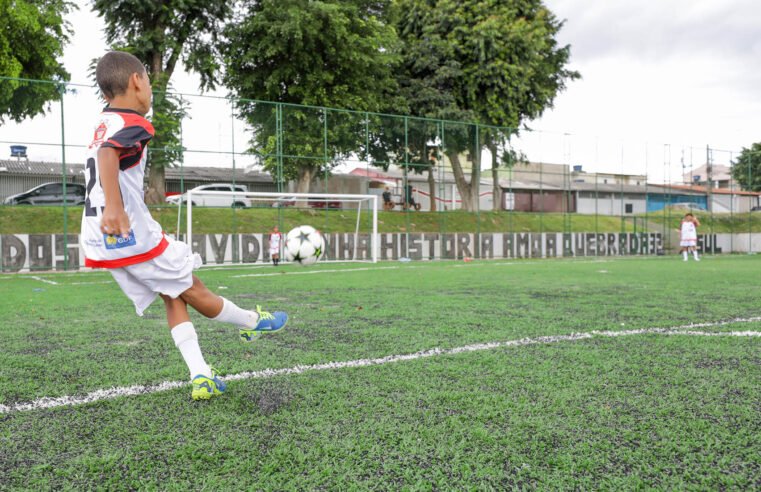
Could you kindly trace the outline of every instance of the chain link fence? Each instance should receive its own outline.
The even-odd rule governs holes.
[[[374,194],[380,197],[381,256],[386,259],[581,256],[670,253],[678,249],[678,230],[682,216],[689,212],[700,217],[699,247],[704,253],[753,253],[761,248],[759,221],[753,213],[759,206],[759,193],[743,190],[734,170],[740,149],[723,150],[710,147],[605,139],[560,133],[510,129],[470,123],[229,98],[210,95],[174,93],[155,95],[173,100],[181,122],[172,139],[160,135],[150,144],[146,187],[154,186],[154,175],[165,180],[162,193],[151,210],[169,233],[182,236],[181,209],[164,199],[202,185],[223,184],[246,187],[248,191],[292,193]],[[56,84],[62,97],[50,103],[45,115],[18,122],[4,121],[0,137],[8,157],[0,157],[0,271],[80,269],[81,260],[77,246],[83,191],[85,154],[103,103],[94,86],[3,78],[0,83],[14,89],[35,84]],[[331,239],[354,229],[353,215],[342,213],[341,205],[293,204],[287,200],[246,208],[200,206],[194,210],[194,234],[235,236],[266,233],[276,223],[283,229],[299,223],[314,223]],[[149,116],[157,127],[166,125],[159,113]],[[756,179],[749,165],[747,183]]]

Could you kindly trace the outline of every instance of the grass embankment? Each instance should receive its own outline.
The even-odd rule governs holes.
[[[627,232],[647,230],[658,232],[665,227],[678,228],[682,211],[668,211],[622,219],[616,216],[546,213],[500,212],[484,211],[477,213],[458,211],[436,212],[393,212],[379,212],[378,232],[566,232],[619,232],[623,230]],[[248,209],[204,208],[198,207],[193,209],[193,232],[198,234],[237,232],[246,233],[265,232],[278,222],[285,231],[298,225],[309,224],[329,232],[349,232],[355,230],[357,218],[355,210],[308,210],[261,208]],[[67,207],[64,221],[64,207],[46,207],[0,206],[0,234],[53,233],[64,233],[64,226],[69,233],[79,232],[82,212],[82,207]],[[761,232],[761,214],[698,214],[702,233],[728,233]],[[178,219],[176,207],[154,207],[151,212],[168,232],[176,232]],[[361,230],[369,230],[370,214],[363,212]],[[180,228],[185,231],[186,217],[183,209]]]

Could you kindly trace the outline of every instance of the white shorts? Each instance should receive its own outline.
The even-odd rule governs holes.
[[[270,256],[275,255],[279,255],[280,253],[279,248],[270,248],[269,251]]]
[[[192,272],[200,267],[202,263],[201,257],[196,253],[192,253],[190,246],[183,242],[167,237],[169,245],[161,255],[145,262],[110,270],[114,278],[127,297],[133,302],[138,315],[142,316],[144,312],[161,293],[176,299],[183,292],[193,285]]]
[[[693,247],[697,245],[697,239],[687,239],[680,241],[680,247]]]

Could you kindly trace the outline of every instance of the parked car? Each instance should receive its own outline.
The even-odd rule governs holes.
[[[24,192],[7,197],[3,202],[7,205],[64,205],[64,192],[63,183],[59,182],[52,182],[40,185]],[[85,196],[86,190],[84,185],[72,183],[66,183],[66,204],[76,206],[85,204]]]
[[[332,209],[337,209],[342,208],[340,201],[332,201],[310,200],[308,202],[308,206],[312,208],[324,209],[326,207]],[[282,197],[273,201],[272,208],[293,207],[300,198],[295,197]]]
[[[220,191],[231,192],[235,191],[244,193],[248,191],[247,185],[233,185],[229,183],[215,183],[211,184],[198,186],[191,190],[192,202],[192,206],[223,207],[236,207],[243,208],[252,206],[252,200],[243,196],[231,195],[220,195],[202,194],[201,191]],[[181,194],[166,197],[166,202],[177,206],[180,202],[187,203],[188,192]]]

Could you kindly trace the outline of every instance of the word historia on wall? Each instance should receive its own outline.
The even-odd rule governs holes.
[[[662,254],[664,247],[663,235],[659,233],[461,233],[379,233],[377,244],[380,260],[398,260],[405,257],[414,260],[430,260],[470,258],[483,259],[650,255]],[[0,236],[0,272],[56,271],[84,269],[84,258],[80,250],[78,234],[13,234]],[[268,234],[204,234],[192,236],[193,250],[200,254],[206,265],[269,263]],[[336,233],[324,235],[326,242],[326,259],[337,261],[368,261],[372,259],[370,235],[366,234]],[[698,246],[700,251],[716,253],[753,250],[755,242],[761,251],[761,236],[748,239],[748,235],[717,234],[699,236]]]

